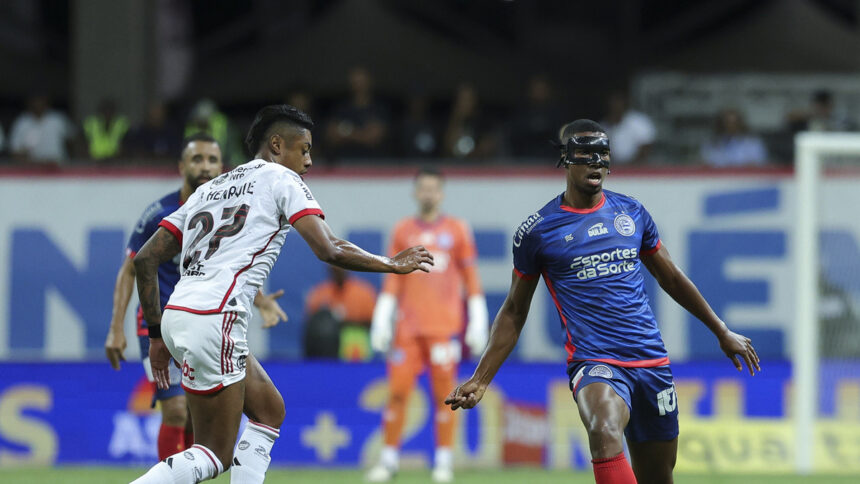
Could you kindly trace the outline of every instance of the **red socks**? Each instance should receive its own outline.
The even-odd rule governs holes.
[[[614,457],[603,459],[592,459],[593,468],[596,484],[636,484],[637,482],[631,466],[628,462],[623,452]]]
[[[168,426],[163,424],[160,427],[157,441],[158,455],[160,461],[187,448],[185,441],[185,427]]]

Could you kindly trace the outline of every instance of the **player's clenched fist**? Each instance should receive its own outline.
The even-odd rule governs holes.
[[[456,388],[449,394],[445,401],[445,405],[450,405],[453,411],[459,408],[470,409],[475,407],[482,398],[488,386],[479,384],[471,380],[469,380]]]
[[[416,246],[405,250],[399,253],[392,258],[394,265],[394,272],[398,274],[407,274],[416,270],[420,270],[426,272],[430,272],[430,266],[434,265],[433,257],[425,247],[421,246]]]

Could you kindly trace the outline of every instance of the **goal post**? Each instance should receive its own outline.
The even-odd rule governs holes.
[[[795,450],[796,470],[806,475],[814,470],[815,440],[815,427],[819,414],[818,401],[821,354],[820,345],[820,263],[819,236],[821,229],[822,185],[824,181],[824,164],[826,157],[839,156],[860,157],[860,133],[831,133],[805,132],[795,136],[796,156],[795,173],[796,205],[793,256],[795,263],[795,317],[792,334],[793,414],[795,429]]]

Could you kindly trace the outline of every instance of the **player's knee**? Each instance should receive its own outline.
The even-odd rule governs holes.
[[[593,458],[605,458],[617,455],[623,448],[623,430],[620,426],[613,422],[604,420],[597,420],[590,423],[587,428],[590,446]]]
[[[164,425],[176,427],[182,427],[186,426],[187,420],[187,411],[184,398],[178,397],[173,398],[162,401],[162,424]]]

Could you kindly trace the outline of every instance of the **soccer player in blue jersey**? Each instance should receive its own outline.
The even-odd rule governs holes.
[[[113,309],[110,327],[105,344],[106,354],[113,368],[119,370],[121,360],[125,360],[123,352],[127,345],[123,325],[124,319],[135,280],[134,256],[155,232],[163,218],[177,210],[198,187],[222,173],[222,152],[215,139],[205,134],[197,134],[186,139],[179,163],[179,170],[184,182],[180,190],[168,194],[146,208],[137,223],[127,245],[125,258],[117,276],[113,297]],[[170,386],[165,391],[156,387],[152,404],[160,400],[162,420],[157,440],[158,455],[161,460],[193,444],[190,424],[187,420],[186,398],[180,384],[180,370],[171,365]],[[268,295],[258,293],[255,303],[264,321],[263,327],[275,326],[280,320],[286,320],[286,315],[275,300],[283,294],[281,290]],[[177,258],[159,265],[158,273],[161,307],[166,304],[180,276]],[[150,381],[153,381],[149,361],[149,340],[147,327],[141,308],[137,310],[137,334],[144,366]]]
[[[676,460],[678,428],[676,397],[667,354],[646,294],[641,269],[643,265],[656,279],[663,290],[706,325],[715,335],[721,348],[740,372],[743,358],[751,374],[760,369],[759,360],[750,339],[729,330],[682,271],[674,263],[659,238],[655,223],[639,200],[601,188],[609,170],[610,151],[607,133],[597,122],[581,119],[564,126],[560,134],[562,157],[559,163],[566,171],[567,189],[531,216],[518,228],[513,241],[514,265],[511,288],[495,320],[488,345],[472,377],[451,392],[445,402],[454,409],[475,407],[494,376],[515,345],[528,313],[531,300],[541,275],[557,308],[564,331],[570,387],[588,434],[596,484],[672,483],[672,471]],[[623,436],[627,441],[633,468],[623,453]]]

